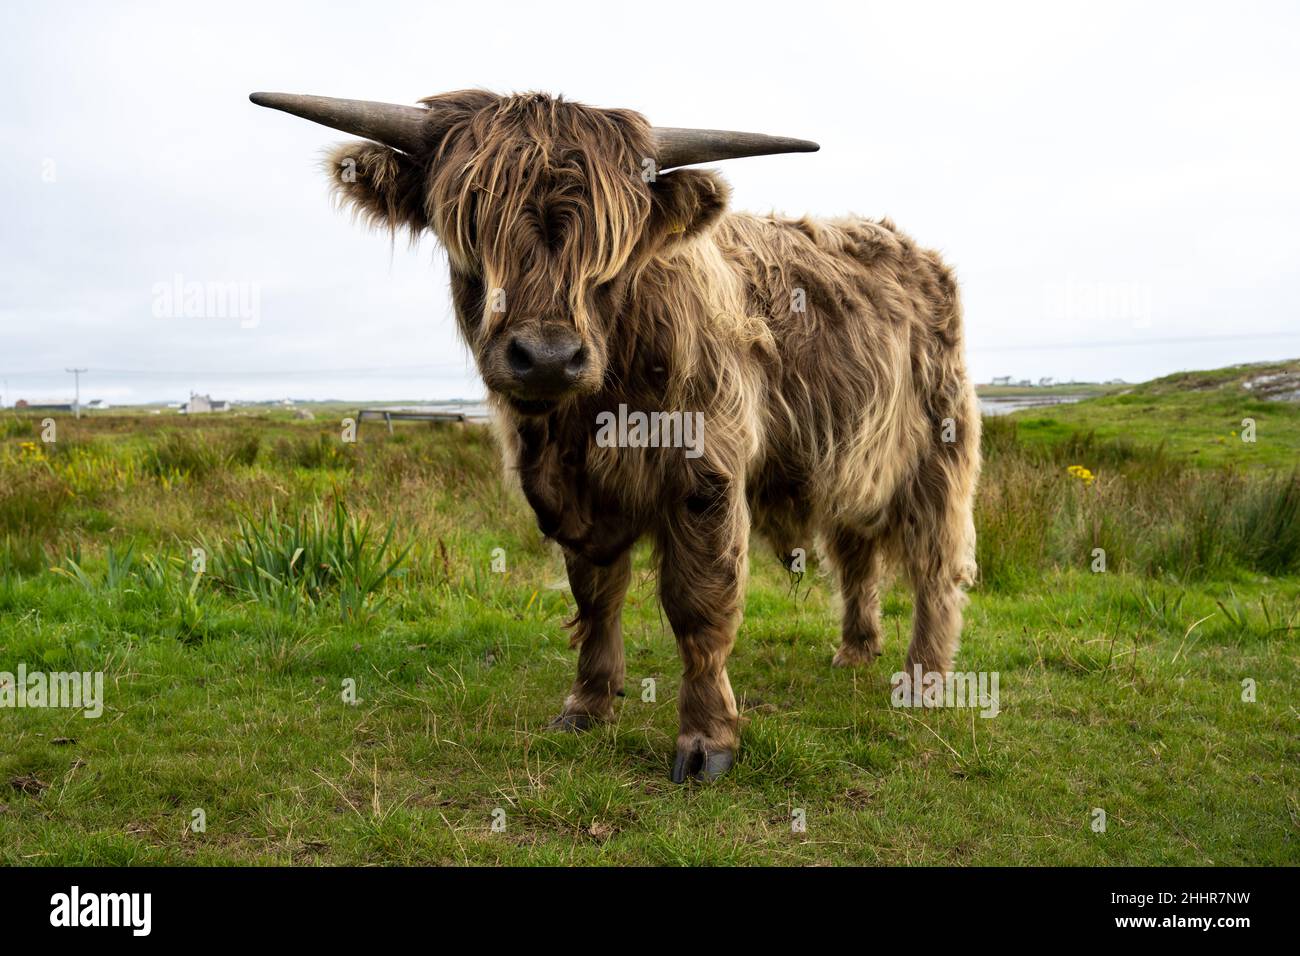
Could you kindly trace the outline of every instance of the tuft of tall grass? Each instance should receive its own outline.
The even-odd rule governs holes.
[[[119,454],[96,445],[77,444],[68,449],[62,450],[50,462],[51,469],[62,478],[74,496],[93,498],[108,491],[123,491],[135,484],[139,477],[139,462],[137,456]]]
[[[144,467],[147,473],[172,482],[177,476],[201,480],[222,469],[227,461],[219,446],[191,433],[176,431],[166,431],[161,433],[158,440],[149,447],[144,458]]]
[[[226,438],[225,449],[226,457],[231,463],[247,467],[256,464],[261,448],[261,436],[258,432],[250,430],[241,430]]]
[[[103,578],[97,581],[83,568],[80,549],[64,558],[63,563],[49,569],[54,573],[75,582],[88,592],[103,590],[109,592],[117,592],[125,588],[137,575],[136,560],[134,544],[128,544],[125,550],[119,551],[111,545],[107,548],[105,559],[105,569]]]
[[[10,414],[0,417],[0,440],[14,438],[30,438],[36,434],[36,419],[25,419],[14,414]]]
[[[981,586],[999,590],[1013,590],[1049,563],[1049,529],[1060,491],[1050,475],[1030,463],[1008,457],[1000,457],[995,466],[986,467],[976,504],[977,558]]]
[[[175,556],[153,555],[146,558],[137,565],[129,566],[129,552],[116,562],[125,570],[121,580],[126,581],[125,575],[133,574],[145,590],[158,596],[171,611],[172,621],[175,636],[184,643],[194,643],[206,636],[206,591],[202,590],[203,573],[194,569],[183,559]],[[114,563],[112,551],[109,551],[109,570],[105,580],[106,587],[115,576],[112,570]]]
[[[354,458],[344,443],[336,437],[323,433],[311,438],[285,438],[278,441],[274,449],[274,455],[279,463],[290,466],[311,469],[335,469],[349,467],[353,464]]]
[[[0,540],[0,578],[34,575],[43,571],[48,567],[49,558],[45,549],[40,541],[29,535],[6,533]]]
[[[1252,567],[1272,575],[1284,575],[1300,571],[1300,469],[1287,476],[1253,483],[1244,489],[1235,510],[1236,528],[1244,556]]]
[[[213,578],[228,589],[289,612],[320,604],[329,592],[336,592],[342,617],[349,620],[381,606],[385,599],[378,594],[386,582],[397,574],[411,547],[397,548],[394,543],[395,523],[391,523],[380,537],[368,523],[351,514],[341,499],[327,511],[318,503],[292,520],[282,519],[274,505],[260,516],[241,515],[233,537],[207,550],[213,558]]]
[[[227,472],[234,466],[255,466],[261,451],[262,437],[256,431],[242,429],[232,433],[223,435],[192,431],[164,430],[145,452],[143,460],[143,471],[170,485],[184,479],[201,480]]]
[[[48,462],[43,460],[21,461],[6,467],[0,477],[0,534],[13,534],[25,536],[56,528],[71,498],[71,491],[61,477],[53,471]]]

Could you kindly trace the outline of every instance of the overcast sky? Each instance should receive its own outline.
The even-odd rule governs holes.
[[[972,375],[1140,380],[1170,371],[1300,355],[1300,108],[1300,4],[1184,4],[763,3],[751,0],[688,4],[535,2],[85,3],[4,1],[0,25],[0,141],[5,168],[0,191],[0,383],[4,402],[72,395],[68,367],[83,367],[82,400],[183,400],[192,387],[220,398],[331,397],[354,399],[477,397],[484,390],[451,322],[445,262],[431,239],[412,249],[364,231],[331,207],[319,164],[323,148],[345,136],[247,102],[251,90],[277,90],[404,102],[451,89],[542,90],[598,106],[636,108],[657,124],[752,130],[817,139],[822,152],[723,163],[741,210],[889,216],[921,243],[942,251],[962,280]],[[251,319],[166,315],[165,289],[176,283],[238,284]]]

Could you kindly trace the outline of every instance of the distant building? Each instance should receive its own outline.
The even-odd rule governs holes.
[[[190,400],[186,403],[180,406],[179,413],[184,414],[197,414],[229,411],[229,402],[213,400],[209,395],[201,395],[197,393],[191,393]]]
[[[95,399],[86,403],[83,407],[84,409],[101,411],[111,408],[111,405],[107,402],[101,399]]]
[[[1124,379],[1120,378],[1115,378],[1107,381],[1103,384],[1110,385],[1126,385],[1127,383]]]
[[[1008,376],[1001,376],[993,378],[991,384],[995,386],[1007,386],[1011,384],[1011,376],[1007,375]]]
[[[1040,387],[1048,387],[1052,386],[1054,381],[1053,377],[1047,376],[1039,378],[1038,385]]]
[[[15,409],[24,409],[35,411],[74,412],[74,404],[71,400],[55,399],[41,399],[30,401],[20,398],[15,404]]]

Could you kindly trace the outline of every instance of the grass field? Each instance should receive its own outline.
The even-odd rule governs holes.
[[[669,783],[679,669],[672,635],[658,610],[648,552],[641,549],[625,618],[629,680],[616,723],[579,737],[541,731],[566,694],[575,665],[562,624],[572,609],[559,556],[537,536],[529,510],[503,485],[490,435],[482,428],[365,426],[356,444],[340,441],[340,422],[257,416],[57,418],[57,442],[42,442],[38,416],[0,418],[0,671],[103,671],[104,714],[95,720],[64,709],[0,709],[0,864],[570,864],[1298,864],[1300,828],[1300,406],[1252,397],[1239,371],[1143,385],[1128,392],[986,422],[986,463],[979,504],[981,583],[972,592],[958,668],[1000,674],[1000,714],[988,720],[969,709],[909,710],[889,706],[889,674],[903,666],[910,602],[903,588],[886,600],[886,655],[869,671],[829,667],[838,638],[829,578],[815,565],[798,581],[756,544],[746,616],[729,670],[745,719],[738,766],[713,786]],[[1242,418],[1255,419],[1254,442],[1241,440]]]
[[[1285,468],[1293,467],[1300,444],[1300,415],[1293,414],[1296,405],[1275,401],[1243,385],[1261,378],[1286,375],[1300,389],[1300,360],[1177,374],[1143,384],[1108,392],[1101,397],[1076,406],[1052,406],[1050,417],[1026,413],[1021,416],[1020,436],[1028,442],[1058,443],[1073,431],[1088,430],[1104,441],[1156,446],[1162,444],[1171,455],[1200,465]],[[1256,442],[1240,441],[1245,419],[1255,420]]]

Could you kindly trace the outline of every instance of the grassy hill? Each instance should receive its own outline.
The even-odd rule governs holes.
[[[1030,409],[1016,414],[1019,435],[1025,442],[1051,444],[1066,440],[1071,433],[1087,431],[1104,441],[1131,446],[1161,447],[1171,454],[1205,465],[1263,466],[1283,469],[1297,466],[1300,449],[1300,359],[1282,362],[1233,366],[1217,370],[1179,373],[1072,405],[1052,406],[1048,412]],[[1245,419],[1255,420],[1254,442],[1242,440]]]
[[[575,663],[562,622],[573,612],[558,554],[538,537],[529,509],[500,480],[498,453],[486,428],[363,425],[358,443],[341,443],[338,420],[295,421],[283,415],[58,419],[58,442],[42,443],[34,416],[0,418],[0,669],[101,671],[105,676],[104,716],[54,709],[0,710],[0,863],[1019,864],[1298,864],[1300,744],[1294,730],[1300,674],[1300,481],[1288,470],[1300,450],[1294,408],[1242,395],[1241,381],[1258,370],[1230,370],[1139,386],[1127,394],[987,421],[978,514],[981,580],[971,595],[958,668],[1000,674],[1000,714],[988,720],[968,709],[904,710],[889,705],[889,675],[903,664],[912,601],[899,586],[885,595],[886,655],[861,672],[829,668],[838,639],[833,584],[816,562],[797,580],[756,544],[745,619],[729,669],[745,721],[738,767],[712,787],[669,784],[679,670],[675,642],[658,608],[649,551],[639,548],[624,623],[629,678],[616,723],[580,737],[542,732],[569,688]],[[1258,420],[1256,445],[1218,444],[1248,414]]]

